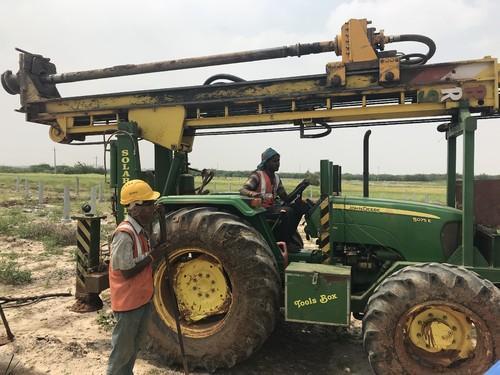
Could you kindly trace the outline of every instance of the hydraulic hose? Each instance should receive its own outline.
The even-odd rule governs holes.
[[[400,57],[400,61],[402,65],[422,65],[426,63],[434,54],[436,50],[435,42],[431,39],[425,36],[417,34],[401,34],[403,35],[389,36],[387,42],[391,43],[394,42],[419,42],[425,44],[429,49],[426,54],[417,53],[405,54]]]
[[[234,75],[228,74],[217,74],[208,78],[203,84],[204,85],[209,85],[214,83],[219,80],[225,80],[235,82],[242,82],[246,81],[242,78]]]

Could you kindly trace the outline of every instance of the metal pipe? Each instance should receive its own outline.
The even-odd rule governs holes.
[[[171,195],[175,195],[178,183],[179,175],[181,174],[181,170],[186,160],[186,155],[180,152],[176,152],[172,160],[163,192],[162,193],[163,196]]]
[[[337,44],[333,41],[314,42],[313,43],[301,44],[272,48],[246,51],[213,55],[201,57],[196,57],[163,61],[150,63],[120,65],[101,69],[45,75],[40,77],[42,82],[55,84],[114,77],[185,69],[218,65],[264,60],[294,56],[299,56],[334,51]]]
[[[320,194],[321,198],[325,198],[323,197],[328,196],[331,194],[331,187],[330,180],[331,182],[330,169],[330,164],[329,160],[325,159],[320,161]]]
[[[371,134],[371,130],[367,130],[365,133],[363,143],[363,197],[369,197],[369,138]]]
[[[333,191],[337,196],[341,194],[342,190],[342,174],[341,169],[342,169],[340,165],[333,165],[332,168]]]
[[[331,161],[329,161],[329,195],[335,194],[336,195],[337,191],[335,190],[335,186],[337,182],[336,179],[336,177],[334,173],[334,169],[333,162]]]
[[[447,206],[455,208],[456,190],[456,157],[457,153],[456,136],[448,136],[447,139]]]
[[[468,109],[460,109],[459,124],[460,128],[463,132],[463,156],[462,189],[462,266],[474,266],[474,202],[474,161],[475,139],[475,132],[477,128],[477,119],[471,116]]]

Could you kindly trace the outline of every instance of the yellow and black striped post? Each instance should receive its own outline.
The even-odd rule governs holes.
[[[319,243],[320,249],[324,254],[328,254],[330,250],[330,220],[329,201],[329,197],[327,195],[320,204],[320,239]]]
[[[73,311],[80,312],[88,312],[97,310],[102,308],[102,302],[99,296],[100,291],[103,289],[99,283],[102,278],[89,277],[99,272],[101,267],[100,260],[100,224],[101,220],[105,216],[86,216],[76,216],[71,218],[77,220],[77,233],[76,237],[77,241],[76,260],[76,285],[75,298],[78,300],[72,308]],[[98,281],[96,285],[95,279]]]

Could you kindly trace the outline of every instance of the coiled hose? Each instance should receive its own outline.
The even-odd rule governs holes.
[[[417,34],[403,34],[389,37],[389,42],[419,42],[425,44],[429,49],[426,54],[418,53],[403,54],[400,58],[400,63],[403,65],[422,65],[426,63],[434,54],[436,50],[435,42],[431,39],[425,36]]]

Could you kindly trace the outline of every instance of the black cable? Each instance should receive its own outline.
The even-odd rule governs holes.
[[[234,75],[228,74],[217,74],[207,78],[203,84],[204,85],[208,85],[212,84],[216,81],[221,80],[226,80],[234,82],[244,82],[245,80],[240,77]],[[222,83],[224,82],[219,82]]]
[[[431,39],[425,36],[417,34],[404,34],[390,37],[390,42],[419,42],[425,44],[429,49],[427,53],[425,54],[418,53],[404,54],[400,57],[400,63],[403,65],[423,65],[435,54],[436,48],[435,42]]]

